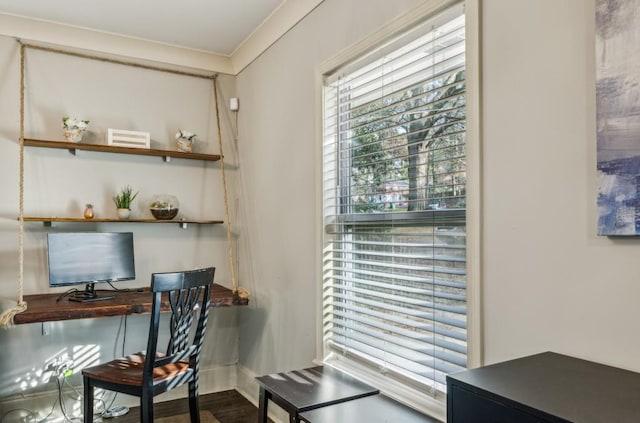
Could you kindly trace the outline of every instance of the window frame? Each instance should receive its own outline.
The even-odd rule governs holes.
[[[332,73],[346,63],[351,62],[391,38],[418,24],[434,14],[460,2],[456,0],[433,0],[428,1],[386,25],[378,31],[346,49],[321,65],[316,70],[317,125],[316,148],[317,165],[316,198],[317,221],[316,236],[317,241],[316,262],[316,342],[317,362],[338,368],[377,386],[388,395],[421,411],[441,419],[446,419],[446,398],[443,394],[432,397],[398,381],[382,380],[367,367],[351,360],[334,355],[325,361],[324,355],[322,310],[323,306],[323,294],[322,259],[324,223],[322,210],[323,146],[323,82],[325,75]],[[480,101],[480,0],[464,0],[466,44],[466,97],[467,132],[466,136],[467,160],[467,208],[466,221],[467,243],[467,367],[476,367],[482,364],[482,317],[480,307],[480,258],[481,186]]]

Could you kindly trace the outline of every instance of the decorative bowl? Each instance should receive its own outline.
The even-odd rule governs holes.
[[[153,197],[152,201],[150,205],[150,210],[155,219],[160,220],[170,220],[176,217],[178,213],[179,209],[179,204],[178,200],[175,196],[167,194],[161,194]]]

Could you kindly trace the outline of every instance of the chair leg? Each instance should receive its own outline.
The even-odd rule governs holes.
[[[141,423],[153,423],[153,393],[145,391],[140,398],[140,419]]]
[[[93,397],[94,391],[93,387],[89,378],[85,377],[83,378],[84,394],[83,408],[84,420],[83,418],[84,423],[93,423],[93,405],[94,399]]]
[[[198,381],[196,380],[188,383],[189,393],[189,399],[190,419],[191,423],[200,423],[199,401],[198,394]]]

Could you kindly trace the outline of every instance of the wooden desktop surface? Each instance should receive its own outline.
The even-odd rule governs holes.
[[[58,300],[60,293],[25,295],[24,300],[27,304],[27,311],[15,315],[14,324],[20,324],[102,317],[117,316],[128,314],[151,313],[152,293],[148,289],[140,291],[136,290],[128,291],[116,291],[100,292],[106,295],[114,296],[114,299],[89,302],[73,302],[65,298]],[[230,289],[214,283],[211,296],[211,307],[217,307],[237,305],[246,305],[247,302],[238,303]],[[168,301],[163,300],[163,310],[169,311]]]

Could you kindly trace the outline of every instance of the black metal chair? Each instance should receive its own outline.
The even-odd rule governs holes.
[[[187,383],[191,423],[199,423],[198,382],[199,358],[205,333],[215,268],[209,268],[180,272],[152,274],[151,289],[153,298],[147,350],[82,370],[84,385],[84,423],[93,422],[94,391],[95,387],[140,397],[140,422],[145,423],[153,423],[153,397]],[[157,348],[162,302],[167,300],[171,309],[170,324],[170,337],[166,353],[158,352]]]

